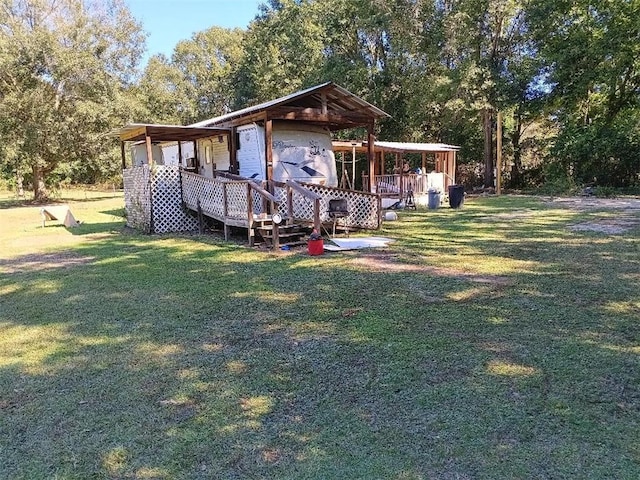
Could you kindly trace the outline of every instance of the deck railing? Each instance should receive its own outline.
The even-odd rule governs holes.
[[[379,229],[381,222],[381,200],[379,195],[370,193],[336,188],[314,184],[288,181],[288,183],[272,182],[273,195],[280,200],[280,211],[281,215],[292,218],[297,221],[313,224],[316,229],[320,224],[333,222],[328,213],[329,207],[329,201],[335,199],[346,199],[349,215],[340,220],[340,225],[346,228]],[[304,189],[305,193],[298,188],[291,187],[293,182]],[[312,192],[316,196],[311,196],[308,192]]]
[[[229,239],[229,226],[244,227],[248,229],[249,244],[253,244],[254,232],[254,225],[267,210],[274,212],[279,210],[279,200],[255,182],[246,179],[238,180],[227,178],[208,178],[191,172],[181,171],[182,200],[189,209],[223,222],[224,226],[225,239]],[[278,227],[274,225],[273,232],[274,247],[278,248]],[[266,205],[265,211],[261,208]]]
[[[194,173],[182,171],[181,175],[182,197],[184,204],[190,209],[223,222],[225,227],[225,237],[228,236],[228,225],[249,228],[249,243],[253,242],[253,230],[256,223],[278,212],[287,223],[296,222],[310,224],[319,231],[322,224],[333,222],[328,213],[329,201],[335,199],[347,199],[349,215],[340,220],[340,225],[346,228],[378,229],[381,222],[381,200],[379,195],[365,192],[361,192],[292,181],[284,182],[260,182],[227,175],[211,179]],[[277,236],[278,227],[274,226],[273,235]],[[273,193],[266,190],[266,185]],[[274,237],[274,246],[277,241]]]
[[[434,172],[426,174],[394,174],[376,175],[374,178],[374,184],[376,189],[376,193],[387,196],[405,196],[410,190],[415,194],[426,194],[430,188],[434,188],[443,192],[445,191],[445,174]],[[363,175],[363,185],[368,185],[368,175]]]

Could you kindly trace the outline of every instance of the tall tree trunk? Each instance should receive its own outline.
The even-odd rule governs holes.
[[[491,108],[487,108],[483,112],[484,147],[484,184],[485,188],[494,186],[494,182],[493,135],[493,124],[492,120],[493,116],[493,112]]]
[[[517,188],[521,187],[522,180],[521,176],[522,170],[521,145],[520,144],[522,133],[522,117],[520,113],[520,108],[517,108],[515,116],[515,125],[511,140],[513,148],[513,165],[511,171],[510,186],[513,188]]]
[[[18,198],[24,198],[25,194],[24,193],[24,177],[22,172],[20,168],[19,167],[16,173],[16,193]]]
[[[42,168],[43,167],[36,166],[32,167],[33,177],[34,201],[39,202],[44,201],[48,199],[48,191],[47,191],[44,179],[44,172]]]

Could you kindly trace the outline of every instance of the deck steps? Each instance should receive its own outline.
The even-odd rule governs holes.
[[[301,239],[307,235],[307,233],[301,225],[295,224],[283,224],[279,226],[278,230],[279,246],[298,246],[307,243]],[[269,246],[273,246],[273,241],[274,237],[273,233],[274,227],[270,221],[261,221],[259,225],[254,226],[256,234]]]

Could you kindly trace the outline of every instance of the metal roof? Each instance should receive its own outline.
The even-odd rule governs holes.
[[[380,149],[387,151],[410,152],[441,152],[458,151],[461,147],[452,145],[440,143],[421,143],[399,142],[376,141],[375,146]]]
[[[218,135],[227,135],[230,130],[222,128],[212,128],[172,125],[146,124],[133,123],[126,125],[115,132],[119,137],[121,141],[144,141],[148,135],[155,142],[180,141],[188,141]]]
[[[376,151],[395,152],[401,153],[412,152],[421,152],[430,153],[458,151],[461,148],[458,146],[440,143],[429,143],[399,142],[375,141],[374,148]],[[367,146],[368,142],[358,141],[333,141],[334,150],[350,150],[355,147],[357,151],[365,150]]]
[[[321,101],[321,95],[326,95],[327,103],[335,112],[367,114],[374,118],[390,117],[390,115],[340,86],[330,81],[322,84],[273,100],[198,122],[189,126],[194,127],[200,127],[217,125],[275,107],[287,104],[294,106],[310,106]]]

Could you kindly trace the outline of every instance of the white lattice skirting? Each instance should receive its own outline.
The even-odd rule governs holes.
[[[182,197],[179,167],[175,166],[152,166],[145,165],[124,170],[123,172],[125,195],[125,206],[127,214],[127,225],[148,233],[166,233],[192,231],[197,230],[199,226],[196,218],[185,211],[182,205]]]
[[[202,211],[206,215],[230,225],[249,227],[250,218],[264,210],[263,199],[249,188],[249,180],[232,180],[221,178],[212,179],[186,172],[181,173],[178,166],[156,166],[150,167],[145,165],[123,171],[125,191],[125,204],[129,226],[150,233],[163,233],[193,231],[199,229],[198,220],[185,208]],[[328,212],[329,201],[333,199],[346,199],[349,215],[341,220],[340,224],[350,228],[377,229],[380,225],[380,196],[373,194],[327,187],[313,184],[301,184],[308,190],[321,196],[320,205],[320,222],[331,222]],[[314,202],[294,189],[292,193],[293,220],[313,224],[314,219]],[[274,190],[274,195],[279,201],[278,209],[283,217],[288,218],[287,187],[277,186]]]

